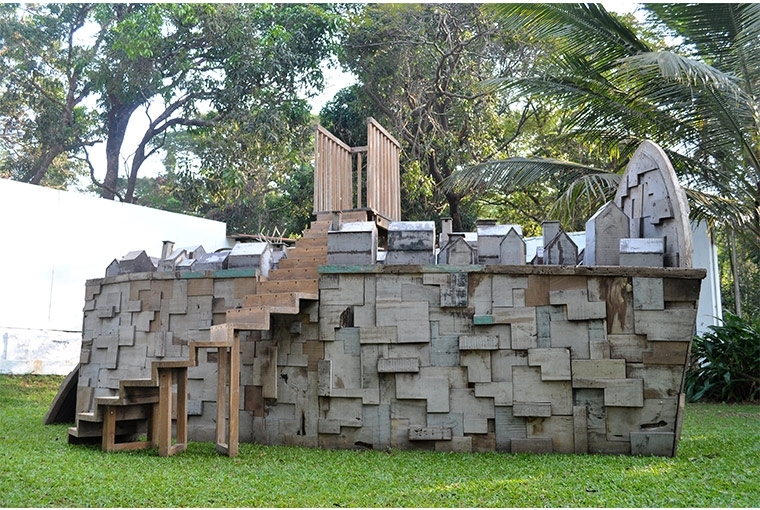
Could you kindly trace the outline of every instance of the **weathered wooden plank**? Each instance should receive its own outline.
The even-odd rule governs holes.
[[[663,278],[651,278],[633,277],[632,281],[634,304],[634,310],[664,310]]]
[[[676,417],[678,406],[678,398],[665,398],[661,399],[645,399],[643,407],[607,407],[607,441],[621,441],[630,442],[630,432],[674,432],[676,424]]]
[[[499,349],[499,337],[494,335],[460,335],[458,341],[460,350],[495,350]]]
[[[469,294],[468,299],[468,307],[473,308],[475,316],[484,315],[491,315],[492,309],[492,287],[493,289],[492,275],[487,275],[472,273],[469,275],[468,290]],[[429,276],[426,273],[423,277]]]
[[[360,344],[382,344],[397,343],[397,326],[368,327],[363,327],[359,328],[360,334]]]
[[[682,390],[684,365],[628,364],[628,377],[644,379],[644,398],[669,398],[676,397]]]
[[[689,341],[693,336],[695,328],[696,312],[696,308],[691,309],[687,308],[679,308],[675,309],[668,309],[663,311],[641,310],[635,310],[634,317],[635,333],[647,335],[648,340]]]
[[[419,372],[420,363],[419,362],[419,358],[379,358],[377,361],[377,371],[380,373],[398,373],[402,372],[411,373],[415,373]]]
[[[468,306],[468,274],[461,272],[454,272],[449,275],[449,284],[441,285],[440,290],[440,307],[464,307]]]
[[[551,402],[552,408],[552,415],[572,415],[572,387],[570,381],[541,381],[541,368],[535,367],[513,366],[513,393],[515,402]]]
[[[525,307],[545,306],[550,304],[549,299],[550,280],[549,276],[539,275],[528,275],[528,284],[525,295]],[[538,266],[524,266],[528,268],[540,267]]]
[[[511,381],[503,381],[501,382],[497,382],[475,383],[475,396],[481,398],[486,397],[490,397],[494,399],[494,406],[511,406],[513,403],[513,394]]]
[[[614,379],[606,380],[604,384],[604,392],[605,406],[612,407],[642,407],[644,404],[644,381],[641,379]]]
[[[584,386],[583,381],[597,381],[609,379],[626,379],[626,361],[622,359],[608,359],[606,360],[572,360],[571,364],[573,383],[573,387],[596,387],[594,386]]]
[[[445,413],[449,412],[450,407],[449,402],[449,386],[447,377],[433,375],[436,369],[421,369],[419,374],[412,374],[398,373],[395,375],[396,381],[396,397],[400,399],[422,399],[427,400],[427,412],[441,412]]]
[[[689,348],[689,342],[674,342],[676,341],[660,342],[654,341],[649,343],[650,349],[643,352],[642,360],[644,364],[653,364],[676,365],[684,367]]]
[[[673,457],[676,438],[675,434],[671,432],[645,432],[631,431],[630,435],[631,449],[631,455]]]
[[[553,453],[553,445],[552,438],[548,437],[533,437],[529,438],[513,438],[511,441],[511,453],[536,453],[540,454]]]
[[[625,334],[607,335],[610,343],[610,357],[617,359],[624,359],[629,362],[643,362],[643,354],[649,345],[645,336],[641,335]]]
[[[513,415],[516,417],[550,417],[552,408],[550,402],[513,402]]]
[[[573,429],[574,449],[574,453],[579,454],[588,454],[588,432],[587,409],[585,406],[573,406]]]
[[[553,416],[549,417],[536,417],[526,419],[527,439],[547,437],[551,438],[553,453],[574,453],[574,425],[573,416]]]
[[[528,365],[541,367],[541,381],[567,381],[571,380],[571,366],[570,353],[569,349],[563,348],[537,348],[528,350]]]
[[[452,430],[448,427],[432,427],[410,426],[408,430],[409,438],[410,441],[450,441],[452,438]]]
[[[691,279],[663,278],[663,293],[664,301],[668,302],[681,301],[685,301],[694,302],[698,301],[701,287],[701,280]]]
[[[489,351],[467,351],[460,353],[460,364],[467,368],[467,377],[469,383],[476,383],[491,382],[491,357]]]
[[[491,357],[492,361],[492,379],[494,382],[505,381],[512,381],[513,373],[512,366],[528,366],[527,354],[527,350],[499,350],[492,353]]]
[[[567,309],[567,320],[582,320],[606,318],[606,307],[604,302],[600,301],[589,301],[588,291],[586,287],[585,278],[583,284],[583,289],[563,290],[554,290],[550,291],[549,296],[551,305],[566,305]],[[553,284],[555,278],[552,281]]]
[[[493,275],[492,286],[493,284],[492,296],[492,302],[494,307],[511,307],[516,306],[513,299],[513,291],[516,289],[528,289],[528,277],[523,275],[511,276],[513,275],[501,275],[497,274]]]
[[[430,327],[428,317],[429,304],[426,302],[377,302],[376,306],[377,322],[377,326],[397,326],[398,343],[428,343],[430,340]]]
[[[588,359],[590,356],[589,333],[589,321],[567,321],[563,319],[561,320],[551,320],[549,324],[550,338],[549,345],[554,348],[569,348],[572,359]]]

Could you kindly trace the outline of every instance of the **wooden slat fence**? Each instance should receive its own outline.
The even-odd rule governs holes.
[[[368,131],[367,172],[367,206],[392,221],[397,221],[401,220],[400,201],[400,176],[399,165],[400,145],[374,118],[369,118],[367,127]]]
[[[352,173],[352,152],[350,147],[321,126],[317,125],[315,136],[315,163],[314,186],[314,212],[339,211],[353,208]]]
[[[364,147],[350,147],[321,126],[316,126],[315,141],[314,213],[366,208],[391,221],[400,220],[400,186],[399,163],[400,144],[374,119],[368,118],[368,145]]]

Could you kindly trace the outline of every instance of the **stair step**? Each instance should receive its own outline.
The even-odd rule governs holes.
[[[68,435],[70,438],[102,438],[102,422],[80,422],[77,427],[68,427]],[[117,422],[116,427],[116,436],[126,436],[138,433],[143,433],[147,432],[139,423],[130,420],[128,421]],[[68,442],[72,443],[71,439]]]
[[[258,290],[258,294],[268,294],[294,292],[301,292],[311,294],[319,294],[318,278],[312,278],[310,279],[284,280],[272,280],[260,283]]]
[[[299,246],[300,243],[297,241],[308,240],[326,240],[328,235],[328,231],[316,231],[308,230],[303,232],[302,237],[296,241],[296,246]]]
[[[282,268],[270,272],[268,282],[280,280],[307,279],[314,279],[319,277],[318,266],[306,267]]]
[[[281,293],[261,294],[249,295],[244,297],[244,307],[265,306],[281,307],[282,306],[298,306],[299,300],[318,300],[318,294],[305,293],[301,292],[285,292]]]
[[[315,257],[318,256],[327,256],[327,244],[326,242],[316,246],[299,246],[292,248],[289,250],[286,258],[281,260],[289,259],[294,257],[309,256]]]
[[[102,423],[102,416],[97,413],[93,411],[91,412],[83,412],[77,413],[77,421],[80,423]]]
[[[235,329],[256,330],[260,330],[264,331],[269,330],[270,322],[270,312],[268,307],[263,306],[257,307],[248,307],[228,310],[226,314],[226,320],[227,324],[235,324]],[[251,325],[249,327],[237,327],[241,324]]]
[[[315,256],[303,255],[290,256],[279,261],[278,267],[275,271],[279,271],[285,269],[291,269],[305,267],[316,267],[326,264],[327,256],[326,255],[319,255]]]
[[[314,235],[310,237],[306,236],[301,238],[296,241],[296,249],[307,248],[315,248],[324,247],[325,250],[327,250],[327,236],[323,235],[318,237]]]

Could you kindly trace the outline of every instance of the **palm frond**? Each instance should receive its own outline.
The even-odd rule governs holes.
[[[504,160],[492,161],[464,168],[453,173],[443,184],[443,190],[464,189],[481,192],[487,189],[500,189],[505,193],[526,188],[537,183],[546,182],[551,178],[563,190],[580,178],[594,174],[608,174],[609,172],[585,165],[547,158],[509,158]]]
[[[555,217],[566,224],[570,224],[573,217],[578,216],[585,218],[589,218],[602,206],[613,198],[619,186],[622,175],[615,173],[600,172],[584,175],[571,182],[550,209],[550,216]]]
[[[750,214],[742,201],[736,199],[703,192],[692,188],[684,188],[691,208],[691,220],[705,221],[710,229],[724,228],[733,231],[738,235],[756,239],[760,237],[760,229],[754,217]]]
[[[516,32],[529,34],[534,39],[551,39],[557,46],[558,54],[581,54],[595,57],[596,64],[602,67],[624,55],[650,50],[647,46],[623,23],[599,4],[572,4],[568,3],[530,4],[513,4],[507,3],[487,6],[498,16],[504,27]]]

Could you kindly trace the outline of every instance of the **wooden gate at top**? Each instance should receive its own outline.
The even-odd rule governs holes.
[[[314,214],[319,213],[357,209],[369,209],[386,220],[397,221],[401,220],[400,203],[400,178],[399,163],[400,143],[372,117],[367,119],[368,145],[363,147],[350,147],[321,126],[316,125],[315,148],[314,198]]]

